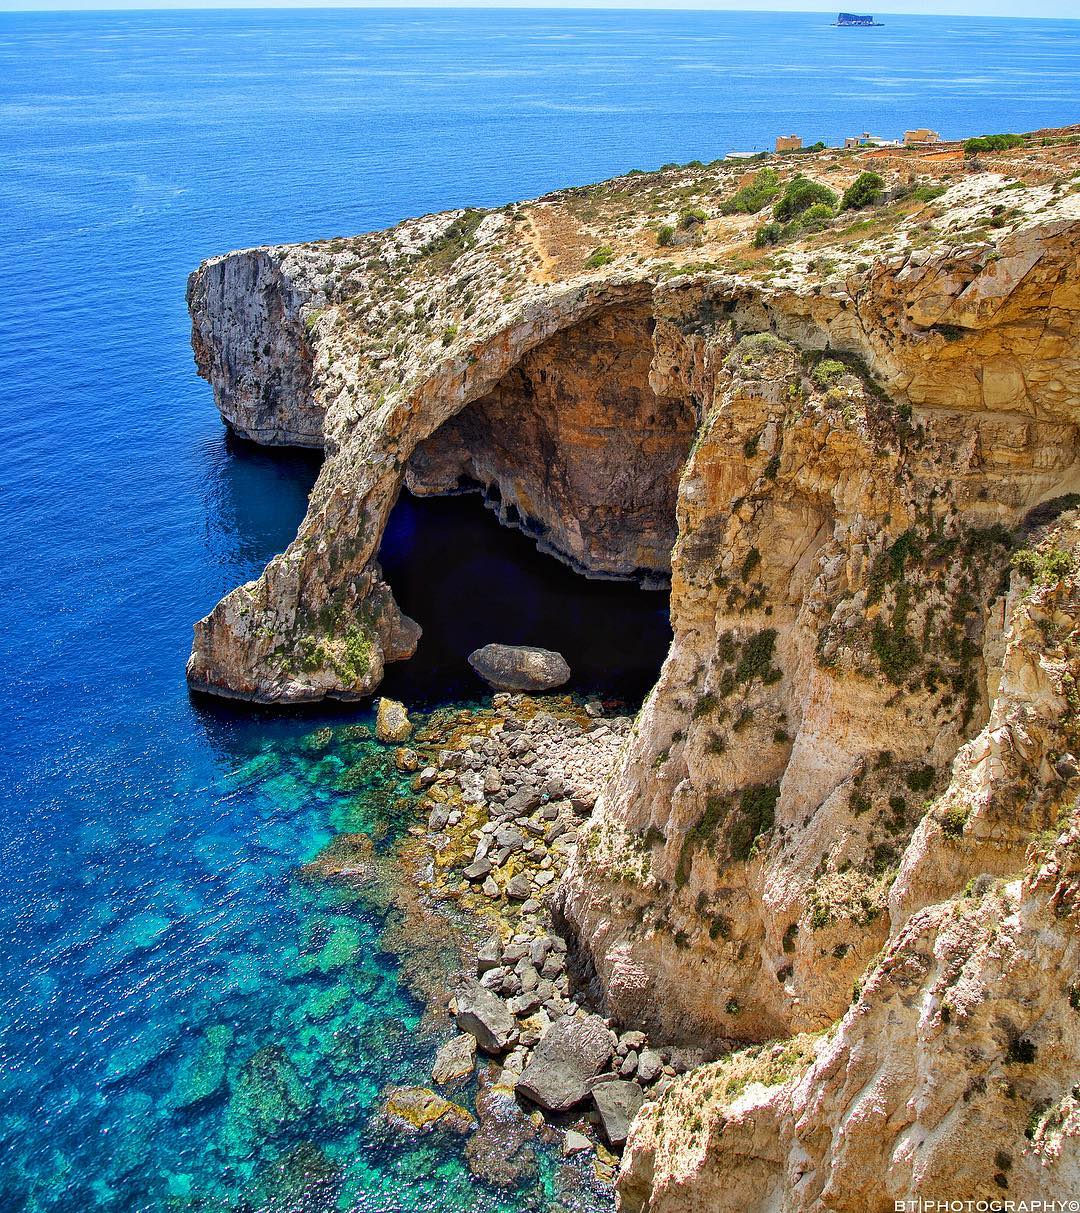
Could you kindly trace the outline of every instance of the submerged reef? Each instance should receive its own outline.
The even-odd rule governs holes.
[[[428,882],[385,897],[444,900],[493,924],[475,957],[479,983],[456,986],[461,1024],[487,1023],[497,1061],[481,1062],[483,1106],[530,1107],[542,1098],[569,1156],[592,1139],[597,1159],[629,1129],[617,1185],[623,1210],[864,1213],[916,1198],[1065,1199],[1080,1187],[1078,940],[1080,511],[1080,151],[1074,129],[1037,132],[1006,148],[830,150],[635,174],[495,210],[432,215],[354,239],[238,252],[204,263],[188,284],[196,358],[230,427],[258,441],[320,444],[327,457],[296,540],[257,580],[232,591],[197,627],[187,675],[197,691],[275,703],[364,698],[421,640],[376,561],[386,517],[403,486],[421,495],[479,491],[504,521],[582,574],[671,585],[672,648],[638,717],[592,729],[589,717],[502,701],[465,722],[435,719],[410,744],[421,765],[402,771],[428,818],[402,856]],[[268,1055],[249,1077],[271,1121],[299,1106],[287,1068]],[[522,799],[521,770],[562,761],[571,767]],[[320,866],[368,867],[364,844],[342,843]],[[310,944],[315,969],[350,950],[333,932]],[[591,755],[589,795],[574,789],[572,754]],[[439,1003],[435,964],[417,964],[415,979]]]

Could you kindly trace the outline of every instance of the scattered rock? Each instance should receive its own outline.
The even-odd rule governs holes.
[[[595,1086],[591,1093],[605,1133],[612,1147],[625,1144],[631,1123],[644,1101],[643,1093],[636,1083],[618,1080]]]
[[[470,982],[456,997],[456,1021],[460,1029],[474,1037],[480,1049],[488,1053],[497,1054],[504,1052],[517,1038],[517,1026],[513,1016],[503,1001],[477,982]]]
[[[508,691],[541,691],[560,686],[569,680],[571,672],[564,658],[557,652],[535,647],[489,644],[469,654],[468,661],[477,674],[494,689]]]
[[[492,864],[486,857],[476,860],[465,868],[462,874],[467,880],[474,881],[482,881],[492,872]]]
[[[659,1053],[650,1049],[643,1049],[639,1056],[637,1066],[637,1078],[640,1082],[648,1084],[654,1081],[661,1073],[663,1066],[663,1062]]]
[[[466,1109],[444,1098],[428,1088],[413,1086],[392,1089],[387,1098],[384,1111],[388,1122],[395,1127],[421,1132],[425,1132],[436,1126],[460,1133],[467,1133],[476,1125],[476,1121]]]
[[[524,1115],[511,1094],[482,1078],[476,1100],[476,1107],[481,1127],[470,1138],[464,1151],[471,1173],[497,1188],[508,1188],[536,1178],[538,1167],[534,1144],[536,1136],[534,1127]]]
[[[501,942],[497,936],[492,936],[482,944],[477,953],[477,965],[478,973],[482,974],[499,966],[502,954]]]
[[[319,852],[315,859],[300,868],[300,876],[305,879],[320,880],[368,880],[374,873],[373,843],[371,837],[362,833],[338,834]]]
[[[412,734],[412,726],[408,718],[404,705],[397,701],[382,696],[377,703],[376,738],[385,743],[402,743]]]
[[[419,768],[421,759],[416,750],[406,747],[400,747],[394,751],[394,761],[396,769],[404,773],[416,772]]]
[[[565,1133],[563,1141],[562,1152],[564,1156],[573,1156],[593,1149],[593,1144],[584,1134],[572,1129]]]
[[[438,1051],[432,1073],[433,1081],[440,1084],[450,1083],[471,1073],[475,1064],[477,1045],[475,1037],[468,1033],[461,1033],[442,1045]]]
[[[532,886],[528,878],[522,874],[518,874],[509,881],[506,887],[506,893],[509,898],[523,901],[529,898],[532,893]]]

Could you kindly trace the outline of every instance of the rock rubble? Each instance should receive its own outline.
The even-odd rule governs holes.
[[[457,716],[417,735],[417,743],[434,759],[412,778],[427,824],[426,839],[433,851],[438,883],[494,928],[475,950],[475,973],[461,981],[453,1005],[456,1025],[474,1044],[473,1057],[480,1068],[496,1066],[498,1088],[513,1092],[524,1105],[554,1116],[583,1118],[563,1145],[568,1154],[590,1147],[580,1128],[600,1128],[609,1146],[621,1147],[633,1116],[646,1099],[658,1097],[690,1063],[680,1055],[688,1051],[651,1047],[643,1031],[618,1032],[612,1022],[591,1011],[574,981],[567,942],[556,930],[551,905],[559,879],[573,855],[581,825],[590,817],[599,791],[622,750],[633,723],[627,716],[606,715],[601,704],[497,694],[490,714]],[[437,1083],[462,1076],[467,1049],[460,1035],[441,1049],[432,1074]]]

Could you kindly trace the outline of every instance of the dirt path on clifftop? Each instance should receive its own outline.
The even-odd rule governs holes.
[[[580,268],[593,246],[588,237],[566,214],[545,205],[539,205],[530,209],[527,216],[527,238],[540,263],[530,271],[530,280],[539,283],[550,283]]]

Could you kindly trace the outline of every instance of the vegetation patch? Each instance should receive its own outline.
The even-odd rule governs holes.
[[[1001,134],[986,135],[967,139],[963,145],[965,153],[970,155],[984,152],[1007,150],[1024,145],[1024,136],[1012,133],[999,133]]]
[[[593,251],[586,260],[586,267],[590,269],[597,269],[607,265],[613,260],[615,255],[614,250],[610,245],[602,245],[593,250]]]
[[[474,245],[476,231],[487,212],[479,209],[468,209],[452,221],[441,235],[432,238],[421,250],[419,256],[429,261],[433,268],[444,269],[455,262],[465,251]]]
[[[747,214],[754,214],[762,210],[780,194],[780,176],[773,168],[763,168],[757,172],[751,182],[741,188],[721,203],[720,210],[723,215],[742,213]]]
[[[782,222],[787,222],[809,210],[813,206],[820,204],[834,210],[837,204],[837,195],[827,187],[798,173],[789,181],[782,195],[773,210],[773,219]]]
[[[1023,548],[1014,553],[1011,559],[1011,567],[1036,585],[1049,586],[1058,584],[1076,571],[1076,560],[1073,553],[1049,543],[1033,548]]]

